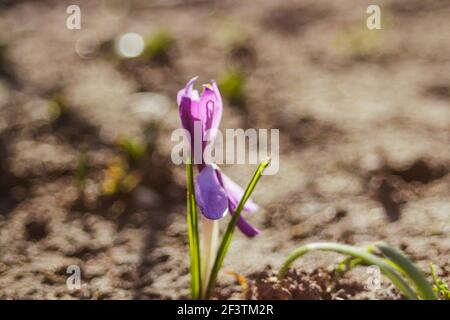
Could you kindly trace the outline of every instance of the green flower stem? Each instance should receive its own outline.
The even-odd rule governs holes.
[[[198,230],[198,217],[197,208],[194,189],[193,172],[192,162],[189,159],[186,164],[187,186],[187,211],[188,233],[189,241],[190,263],[191,285],[191,295],[192,299],[199,299],[201,294],[201,269],[200,260],[201,262]]]

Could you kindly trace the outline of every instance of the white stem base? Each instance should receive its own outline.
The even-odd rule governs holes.
[[[202,287],[202,295],[206,293],[206,292],[211,271],[216,257],[219,238],[219,220],[210,220],[202,217],[202,222],[203,228],[201,236],[201,265]]]

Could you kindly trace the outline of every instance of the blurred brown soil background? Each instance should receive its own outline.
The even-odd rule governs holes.
[[[356,268],[340,279],[334,279],[332,269],[343,257],[329,253],[311,253],[297,262],[288,279],[280,283],[272,275],[289,252],[301,244],[316,241],[337,241],[361,246],[381,239],[402,249],[429,274],[428,263],[433,262],[442,278],[450,281],[450,1],[441,0],[380,0],[383,30],[366,29],[366,7],[374,1],[149,1],[77,1],[81,8],[81,30],[66,29],[67,7],[73,1],[0,1],[0,299],[144,299],[188,297],[189,292],[188,249],[185,206],[184,167],[172,164],[170,134],[179,124],[175,95],[190,77],[198,74],[202,82],[218,78],[223,93],[234,69],[243,84],[241,93],[226,96],[222,128],[280,128],[280,169],[277,175],[263,177],[252,197],[262,209],[248,219],[264,232],[252,241],[236,233],[220,279],[217,298],[336,299],[374,298],[379,299],[400,297],[386,280],[379,291],[366,290],[366,268]],[[136,32],[147,38],[163,32],[171,37],[170,48],[161,54],[123,60],[114,55],[114,40],[123,33]],[[256,166],[252,165],[222,166],[230,176],[244,187]],[[81,267],[82,289],[69,291],[66,285],[68,265]]]

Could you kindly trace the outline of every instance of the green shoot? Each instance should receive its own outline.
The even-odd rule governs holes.
[[[359,24],[345,29],[337,33],[337,37],[335,38],[334,45],[338,52],[347,56],[359,59],[370,58],[376,56],[380,51],[384,38],[383,30],[378,30],[376,31],[365,28],[361,28]]]
[[[418,300],[419,298],[414,291],[398,272],[396,269],[382,259],[372,254],[366,250],[347,245],[327,242],[320,242],[318,243],[313,243],[305,245],[293,251],[288,257],[280,269],[278,275],[280,279],[285,276],[291,264],[300,257],[313,250],[331,251],[351,256],[358,259],[361,259],[365,265],[375,265],[379,267],[382,273],[386,275],[392,282],[403,294],[406,298],[413,300]]]
[[[402,272],[415,286],[419,296],[425,300],[436,300],[437,298],[433,291],[432,287],[421,270],[416,267],[409,258],[405,256],[402,252],[383,243],[376,243],[374,246],[386,257],[391,261],[397,265]]]
[[[338,277],[342,277],[345,273],[358,266],[363,264],[363,260],[359,258],[355,258],[350,256],[343,259],[336,267],[334,271],[335,276]]]
[[[188,232],[189,241],[190,263],[191,285],[191,295],[192,299],[199,299],[201,295],[202,280],[201,277],[201,262],[198,227],[198,217],[194,186],[193,169],[191,161],[188,161],[186,165],[187,187],[187,210]]]
[[[169,55],[169,50],[174,46],[175,40],[171,34],[168,31],[160,30],[147,39],[145,44],[144,55],[145,56],[151,59],[162,60],[166,60]]]
[[[128,193],[132,191],[140,182],[141,178],[138,172],[134,172],[130,170],[126,162],[122,159],[116,158],[108,166],[105,171],[105,177],[102,183],[102,190],[103,194],[110,196],[119,193]]]
[[[78,162],[76,170],[75,178],[77,182],[80,191],[81,193],[84,189],[86,180],[89,170],[88,155],[87,150],[83,149],[78,158]]]
[[[229,248],[236,224],[245,204],[251,195],[263,173],[264,169],[270,164],[270,160],[263,160],[259,165],[253,177],[249,183],[245,191],[243,196],[234,212],[220,243],[216,258],[211,272],[206,291],[203,296],[204,299],[208,299],[211,295],[215,286],[219,270],[222,266],[224,259]]]
[[[446,300],[450,300],[450,290],[448,285],[441,279],[437,277],[434,265],[430,262],[430,269],[434,285],[433,291],[441,297],[441,299]]]
[[[6,44],[2,43],[0,43],[0,71],[4,71],[6,64],[6,52],[7,48]]]
[[[50,100],[48,105],[48,109],[51,116],[52,120],[56,120],[67,114],[69,111],[69,109],[65,101],[62,93],[57,93],[53,95],[53,96]]]
[[[245,97],[245,78],[243,73],[238,69],[229,69],[219,81],[219,87],[225,98],[227,98],[232,104],[241,105],[244,103]]]
[[[158,135],[158,124],[154,122],[149,122],[145,127],[144,131],[146,147],[147,152],[150,156],[156,149],[156,143]]]
[[[131,163],[135,163],[141,159],[145,154],[147,150],[145,145],[140,143],[136,140],[133,139],[129,137],[121,137],[118,141],[118,145],[121,150],[125,153],[131,162]]]

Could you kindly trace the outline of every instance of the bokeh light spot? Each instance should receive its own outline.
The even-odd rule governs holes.
[[[75,44],[75,50],[78,56],[83,59],[88,59],[94,57],[96,53],[99,46],[99,42],[98,38],[94,35],[88,34],[82,34],[77,40]]]
[[[117,50],[119,55],[126,58],[131,58],[139,56],[143,52],[145,44],[144,45],[144,40],[142,36],[136,33],[126,33],[119,38],[117,44]]]

